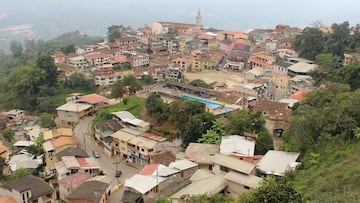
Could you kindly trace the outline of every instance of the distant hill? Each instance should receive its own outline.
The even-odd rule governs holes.
[[[101,37],[95,37],[84,34],[79,31],[76,31],[72,32],[68,32],[61,35],[46,42],[51,43],[58,43],[68,45],[74,44],[76,46],[80,46],[100,42],[104,39]]]

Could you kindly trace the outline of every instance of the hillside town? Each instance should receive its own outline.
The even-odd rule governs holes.
[[[5,161],[4,174],[15,174],[19,169],[39,172],[4,182],[0,185],[0,202],[66,202],[70,203],[85,202],[101,203],[108,202],[155,202],[160,198],[166,198],[172,202],[184,202],[191,196],[220,194],[224,196],[234,198],[260,187],[268,177],[282,177],[301,166],[301,152],[285,150],[281,147],[284,142],[283,132],[289,129],[295,107],[306,99],[307,95],[318,88],[311,74],[319,66],[315,61],[300,57],[295,45],[298,36],[303,33],[303,29],[283,24],[276,25],[273,29],[253,29],[247,33],[204,27],[199,9],[193,24],[158,21],[138,29],[125,28],[121,26],[111,26],[108,31],[119,35],[105,37],[102,42],[74,47],[74,52],[66,53],[58,50],[51,55],[56,66],[58,79],[65,82],[74,74],[82,74],[100,90],[96,92],[73,92],[52,111],[56,127],[46,128],[40,126],[38,115],[19,109],[7,109],[0,113],[1,129],[11,129],[15,140],[12,144],[3,139],[0,152]],[[206,142],[191,138],[183,139],[174,133],[163,130],[165,121],[155,118],[156,112],[151,114],[147,104],[154,95],[158,96],[169,109],[179,102],[191,101],[201,105],[201,113],[208,113],[226,124],[232,122],[231,116],[239,112],[260,112],[258,116],[264,119],[264,127],[271,138],[271,147],[261,152],[261,133],[254,128],[222,134],[216,142]],[[130,85],[123,86],[118,97],[113,97],[114,86],[130,75],[139,81],[150,77],[152,82],[137,89]],[[138,105],[127,109],[115,110],[118,105],[130,105],[134,98],[146,102],[147,107],[139,113],[132,112]],[[344,56],[344,65],[359,62],[360,58],[358,54],[347,52]],[[324,33],[334,32],[331,26],[322,25],[318,28]],[[176,114],[187,115],[186,103]],[[34,153],[30,146],[39,147],[42,151]],[[257,123],[255,116],[250,124],[254,127]],[[197,85],[194,81],[203,82],[206,86]]]

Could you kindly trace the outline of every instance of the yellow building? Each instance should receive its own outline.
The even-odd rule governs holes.
[[[57,129],[46,131],[43,133],[43,137],[44,141],[48,140],[52,140],[50,139],[60,136],[66,136],[70,137],[73,136],[73,132],[71,128],[59,128]]]
[[[136,137],[141,135],[142,133],[138,131],[127,128],[124,128],[112,134],[111,137],[113,137],[113,143],[114,145],[113,150],[113,154],[117,156],[119,156],[119,155],[124,159],[128,158],[127,157],[128,151],[127,144],[128,146],[128,141]]]

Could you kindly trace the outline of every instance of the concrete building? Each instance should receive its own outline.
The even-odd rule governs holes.
[[[17,201],[15,202],[28,203],[32,202],[45,203],[54,203],[56,202],[55,198],[55,194],[54,190],[50,185],[40,178],[30,175],[24,177],[13,181],[9,181],[4,184],[0,185],[0,196],[2,197],[7,196],[11,197]]]
[[[62,127],[73,127],[79,120],[80,119],[88,115],[91,115],[94,111],[94,109],[92,105],[87,104],[75,103],[69,102],[57,108],[56,108],[58,116],[59,119]]]
[[[68,64],[71,66],[75,68],[82,69],[83,69],[83,70],[88,68],[89,66],[87,62],[87,59],[83,56],[74,56],[76,57],[72,57],[68,59]]]

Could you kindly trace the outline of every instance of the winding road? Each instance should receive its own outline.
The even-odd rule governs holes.
[[[112,192],[110,203],[117,203],[121,202],[123,192],[123,188],[122,186],[126,179],[141,171],[142,167],[132,166],[129,165],[118,157],[112,157],[105,153],[104,152],[103,148],[99,147],[96,143],[92,135],[91,126],[92,122],[95,117],[94,116],[90,117],[87,117],[81,120],[75,128],[74,131],[75,136],[80,140],[81,148],[85,150],[90,156],[94,156],[92,154],[92,150],[96,150],[100,153],[101,157],[96,159],[99,165],[106,176],[110,177],[112,180],[111,184]],[[122,171],[121,177],[116,179],[115,175],[116,167]]]

